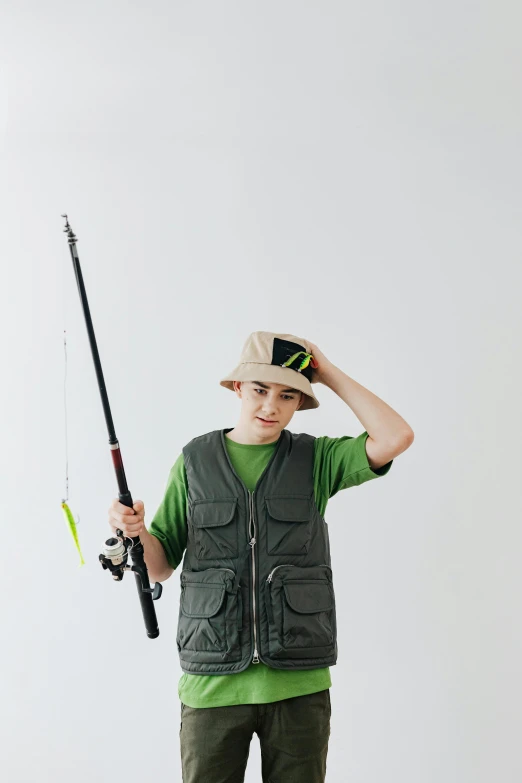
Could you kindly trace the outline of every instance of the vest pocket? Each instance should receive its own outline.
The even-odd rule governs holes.
[[[274,658],[319,658],[331,655],[335,646],[336,632],[335,599],[330,566],[324,565],[304,567],[290,565],[280,565],[272,572],[271,579],[266,581],[265,599],[269,624],[269,644],[270,656]]]
[[[176,640],[181,659],[188,661],[215,663],[240,660],[241,655],[239,633],[241,622],[241,593],[233,591],[234,571],[226,568],[213,568],[198,572],[183,570],[180,577],[181,587],[178,626]]]
[[[238,557],[238,525],[236,515],[238,497],[219,499],[199,499],[193,501],[189,518],[189,529],[193,536],[196,558],[201,559],[213,559],[234,558]]]
[[[311,500],[308,495],[294,495],[290,496],[266,496],[267,517],[266,528],[268,554],[300,555],[308,553],[311,533],[311,517],[312,513]]]

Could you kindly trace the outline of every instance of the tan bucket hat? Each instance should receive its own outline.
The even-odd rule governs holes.
[[[317,408],[320,404],[314,394],[311,385],[312,373],[310,345],[305,340],[290,334],[282,334],[263,331],[257,331],[250,334],[243,347],[238,366],[220,381],[220,385],[233,391],[233,381],[262,381],[287,385],[291,388],[304,392],[305,396],[299,410]]]

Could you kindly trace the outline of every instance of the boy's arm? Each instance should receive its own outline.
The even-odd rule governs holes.
[[[342,490],[357,486],[388,474],[393,464],[393,460],[377,469],[372,468],[369,462],[365,446],[369,436],[365,430],[356,437],[351,436],[333,437],[323,436],[315,438],[314,449],[314,496],[320,515],[324,516],[329,499]]]
[[[379,469],[392,460],[408,448],[413,441],[413,432],[411,437],[397,443],[396,445],[388,446],[378,443],[369,436],[366,441],[365,447],[369,465],[375,471]]]
[[[315,360],[312,382],[320,382],[332,389],[352,410],[365,429],[369,436],[366,441],[366,451],[370,466],[375,470],[386,464],[408,448],[412,444],[414,437],[413,430],[403,418],[380,398],[350,377],[326,358],[316,345],[309,343]]]
[[[140,540],[144,549],[144,558],[147,568],[149,576],[151,582],[162,582],[169,578],[175,569],[171,567],[168,563],[164,549],[159,539],[151,535],[145,527],[140,534]]]
[[[182,560],[187,542],[187,505],[188,489],[183,455],[181,452],[170,472],[163,499],[155,514],[147,532],[143,536],[144,558],[156,581],[163,581],[169,578]]]

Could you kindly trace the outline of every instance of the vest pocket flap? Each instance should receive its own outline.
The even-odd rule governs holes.
[[[286,582],[284,585],[284,590],[287,602],[293,611],[303,614],[309,614],[333,609],[334,604],[333,593],[330,584],[326,582],[311,581],[305,583],[293,582],[295,583]]]
[[[306,522],[310,521],[311,515],[311,504],[309,496],[302,496],[292,497],[288,496],[280,497],[273,496],[265,498],[269,515],[276,520],[287,522]]]
[[[191,521],[194,526],[199,528],[216,527],[226,525],[231,522],[235,514],[238,498],[229,498],[227,499],[205,500],[195,500],[192,507]]]
[[[225,594],[225,587],[218,585],[186,583],[182,591],[181,600],[181,607],[183,614],[189,617],[202,619],[211,617],[219,611],[222,605]]]

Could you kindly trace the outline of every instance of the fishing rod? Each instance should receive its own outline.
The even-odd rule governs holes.
[[[104,570],[110,569],[114,581],[122,581],[125,571],[134,571],[135,578],[148,638],[155,638],[160,635],[153,601],[161,598],[162,586],[159,581],[151,589],[144,557],[144,549],[139,537],[126,537],[121,530],[117,529],[116,536],[106,540],[103,545],[103,553],[99,555],[99,560]],[[119,502],[132,509],[133,505],[131,494],[128,488],[119,444],[115,431],[91,317],[76,244],[78,240],[71,228],[66,214],[64,214],[65,222],[64,232],[66,232],[79,293],[84,315],[106,422],[109,436],[109,445],[116,475],[119,492]],[[129,552],[133,563],[132,567],[127,564]]]

